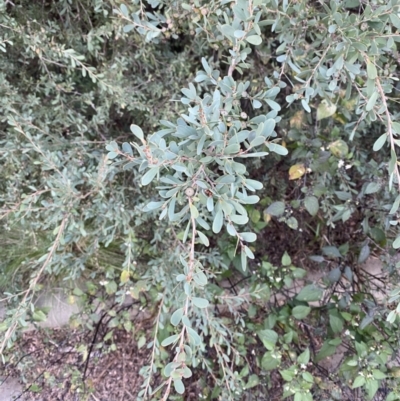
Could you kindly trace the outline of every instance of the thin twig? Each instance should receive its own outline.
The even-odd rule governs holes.
[[[330,43],[323,53],[320,59],[312,71],[310,76],[308,80],[305,83],[303,87],[306,88],[308,87],[317,70],[321,64],[323,60],[328,52],[331,46],[331,44]]]

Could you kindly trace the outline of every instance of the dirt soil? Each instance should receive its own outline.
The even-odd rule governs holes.
[[[132,335],[123,330],[114,331],[113,342],[116,347],[116,351],[111,351],[107,345],[97,350],[95,345],[89,353],[90,347],[93,341],[93,333],[73,330],[67,328],[25,333],[18,343],[13,361],[7,365],[6,374],[15,377],[21,377],[25,391],[15,399],[27,401],[79,401],[83,400],[98,401],[122,401],[136,400],[143,380],[139,373],[140,369],[149,362],[152,351],[144,346],[139,349],[137,342]],[[87,350],[79,349],[80,344],[87,344]]]

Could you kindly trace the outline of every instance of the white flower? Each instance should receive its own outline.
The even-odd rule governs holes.
[[[344,161],[340,159],[338,162],[338,168],[340,168],[344,166]]]

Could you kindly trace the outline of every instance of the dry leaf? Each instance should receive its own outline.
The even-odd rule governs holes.
[[[326,100],[323,100],[320,104],[317,109],[317,119],[318,121],[331,116],[335,113],[337,108],[335,104],[328,104]]]
[[[291,166],[289,170],[289,180],[295,180],[300,178],[306,173],[306,169],[304,165],[305,164],[296,164],[292,166]]]
[[[129,280],[130,272],[126,270],[121,271],[120,280],[122,284],[126,283]]]

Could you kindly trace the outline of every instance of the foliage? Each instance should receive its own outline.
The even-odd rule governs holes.
[[[11,308],[0,327],[4,335],[1,350],[12,347],[18,332],[36,312],[31,302],[45,279],[72,281],[73,295],[84,299],[88,309],[107,296],[122,304],[128,294],[155,313],[154,331],[146,341],[153,358],[141,370],[144,380],[138,399],[180,399],[189,380],[195,380],[203,399],[241,399],[248,394],[263,398],[276,384],[272,378],[280,377],[280,397],[303,401],[315,399],[346,399],[361,389],[364,398],[372,400],[385,383],[388,389],[387,400],[399,399],[400,390],[395,362],[400,308],[387,309],[400,298],[399,288],[386,282],[392,297],[384,302],[374,297],[374,282],[360,268],[373,251],[381,254],[393,284],[398,278],[395,251],[400,245],[397,229],[400,198],[398,85],[399,1],[369,0],[296,1],[248,0],[202,2],[85,0],[74,2],[0,3],[2,64],[1,95],[1,190],[3,238],[22,237],[23,250],[18,243],[4,253],[2,283],[11,282],[5,294]],[[347,350],[336,374],[325,377],[320,362],[342,349]],[[109,325],[135,332],[127,315],[115,315]],[[311,267],[317,266],[321,274],[308,282]],[[86,288],[79,289],[78,278]]]

